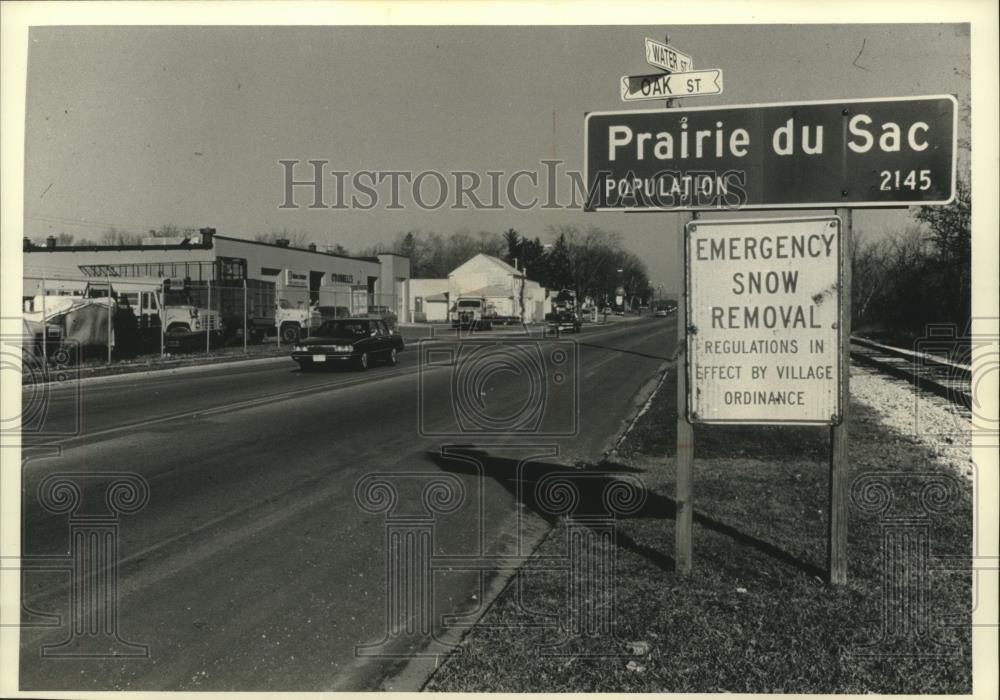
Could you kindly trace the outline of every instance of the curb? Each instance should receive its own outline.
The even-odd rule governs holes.
[[[261,358],[225,360],[199,364],[193,364],[144,369],[133,371],[126,371],[110,374],[86,377],[79,377],[74,380],[52,380],[37,383],[33,386],[50,386],[56,384],[87,384],[112,383],[117,381],[136,380],[153,376],[166,376],[180,374],[191,374],[205,372],[222,367],[240,367],[260,364],[275,363],[289,360],[288,356],[281,355]],[[31,383],[22,383],[23,387]]]

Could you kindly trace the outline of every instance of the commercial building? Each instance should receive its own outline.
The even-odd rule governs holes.
[[[549,304],[547,291],[536,282],[527,278],[525,271],[519,270],[498,258],[484,254],[478,254],[453,270],[446,279],[413,279],[408,284],[409,308],[405,320],[433,322],[446,320],[451,304],[461,296],[484,298],[498,316],[518,319],[529,323],[543,321]]]
[[[287,240],[267,243],[216,234],[214,229],[206,228],[188,238],[147,238],[139,245],[59,246],[51,236],[43,247],[24,240],[24,298],[28,299],[41,293],[43,286],[47,294],[73,294],[87,279],[186,279],[196,282],[209,280],[230,282],[244,279],[274,282],[279,299],[293,306],[311,304],[345,307],[352,313],[366,313],[374,307],[381,311],[391,311],[402,317],[410,304],[405,297],[410,265],[409,259],[395,254],[382,254],[370,257],[351,257],[318,250],[314,244],[304,248],[292,247]]]

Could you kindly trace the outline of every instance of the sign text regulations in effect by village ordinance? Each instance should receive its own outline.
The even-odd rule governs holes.
[[[839,326],[840,290],[840,219],[835,217],[776,220],[716,221],[698,220],[687,225],[688,324],[694,327],[688,336],[689,419],[704,423],[836,424],[840,417]]]

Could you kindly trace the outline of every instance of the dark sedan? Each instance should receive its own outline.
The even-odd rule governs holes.
[[[372,363],[382,362],[394,366],[398,360],[398,353],[404,349],[403,339],[395,330],[391,330],[382,319],[350,318],[323,322],[310,336],[302,340],[294,347],[292,358],[304,369],[349,364],[360,370],[366,370]]]

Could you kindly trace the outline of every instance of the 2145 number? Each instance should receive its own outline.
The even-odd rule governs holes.
[[[893,171],[885,170],[880,173],[881,182],[880,185],[880,191],[892,191],[904,189],[908,189],[912,191],[926,191],[930,189],[932,185],[930,174],[930,170],[922,170],[918,171],[914,170],[906,171],[895,170]]]

